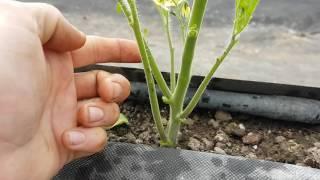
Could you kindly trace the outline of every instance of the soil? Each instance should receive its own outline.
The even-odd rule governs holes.
[[[253,159],[267,160],[304,166],[309,166],[315,168],[320,168],[320,130],[317,126],[298,123],[294,123],[287,121],[282,121],[272,120],[243,114],[223,112],[225,111],[196,110],[186,121],[186,123],[181,129],[179,136],[179,143],[177,148],[206,152],[225,154],[236,156],[241,156]],[[159,147],[159,137],[156,130],[148,103],[140,104],[136,102],[128,101],[123,104],[121,108],[123,113],[129,118],[130,125],[117,127],[109,131],[109,137],[110,141],[145,144],[155,147]],[[168,117],[168,110],[164,107],[161,111],[163,117]],[[165,125],[167,120],[163,119]]]

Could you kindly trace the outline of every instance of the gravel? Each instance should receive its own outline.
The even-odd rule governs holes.
[[[215,115],[215,119],[222,121],[225,121],[232,120],[232,117],[230,113],[222,111],[220,111],[220,110],[216,112]]]
[[[260,134],[256,133],[253,133],[251,132],[249,133],[245,136],[242,138],[242,141],[244,144],[255,145],[260,143],[262,139],[262,136]]]
[[[179,142],[177,149],[187,149],[197,151],[201,151],[247,157],[253,159],[259,159],[308,166],[320,169],[320,135],[319,126],[273,120],[241,114],[219,111],[197,110],[187,120],[187,125],[182,126],[178,136]],[[125,142],[150,145],[154,147],[159,147],[159,136],[153,122],[151,112],[147,104],[137,104],[136,102],[128,101],[121,106],[122,112],[129,118],[130,126],[121,126],[108,131],[110,141]],[[167,123],[168,113],[167,108],[162,108],[161,113],[164,118],[163,122]]]

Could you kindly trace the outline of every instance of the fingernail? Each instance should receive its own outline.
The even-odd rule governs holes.
[[[71,145],[77,145],[82,144],[85,140],[85,135],[83,133],[76,131],[71,131],[73,132],[69,132],[68,134]]]
[[[95,107],[89,107],[88,110],[89,114],[89,118],[90,122],[96,122],[102,120],[104,116],[104,112],[99,108]]]
[[[119,83],[115,83],[114,81],[113,86],[113,99],[117,99],[121,94],[122,92],[122,88]]]

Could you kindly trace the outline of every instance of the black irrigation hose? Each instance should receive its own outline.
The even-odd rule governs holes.
[[[152,148],[148,146],[122,143],[110,143],[110,145],[102,152],[86,158],[74,161],[63,168],[53,180],[78,180],[82,179],[89,180],[176,180],[174,179],[183,180],[320,180],[320,170],[306,167],[260,160],[246,159],[246,158],[208,153],[162,148]]]
[[[215,109],[222,109],[227,111],[244,113],[274,119],[291,121],[307,123],[314,124],[320,124],[320,101],[311,99],[291,97],[287,96],[267,95],[261,95],[229,92],[213,90],[207,90],[198,105],[198,107],[202,108]],[[147,87],[145,83],[137,82],[131,82],[132,86],[131,94],[130,98],[134,100],[144,101],[148,101]],[[190,89],[186,99],[189,101],[194,93],[195,89]]]

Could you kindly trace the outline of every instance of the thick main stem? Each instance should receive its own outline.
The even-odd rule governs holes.
[[[192,9],[191,17],[188,26],[188,33],[185,45],[182,59],[182,63],[177,85],[172,98],[172,102],[171,106],[172,110],[172,118],[169,123],[168,130],[168,138],[172,143],[176,144],[177,136],[180,129],[181,120],[178,116],[182,111],[185,98],[186,94],[191,78],[191,68],[196,44],[202,23],[207,3],[207,0],[194,0],[194,3]]]
[[[140,25],[138,17],[136,4],[135,0],[128,0],[128,1],[131,11],[133,21],[133,25],[132,25],[137,42],[140,52],[142,59],[143,64],[147,83],[152,113],[158,130],[160,135],[161,141],[167,142],[167,138],[165,134],[163,125],[161,120],[161,116],[159,106],[158,100],[156,92],[155,83],[152,74],[145,44],[141,31]]]

